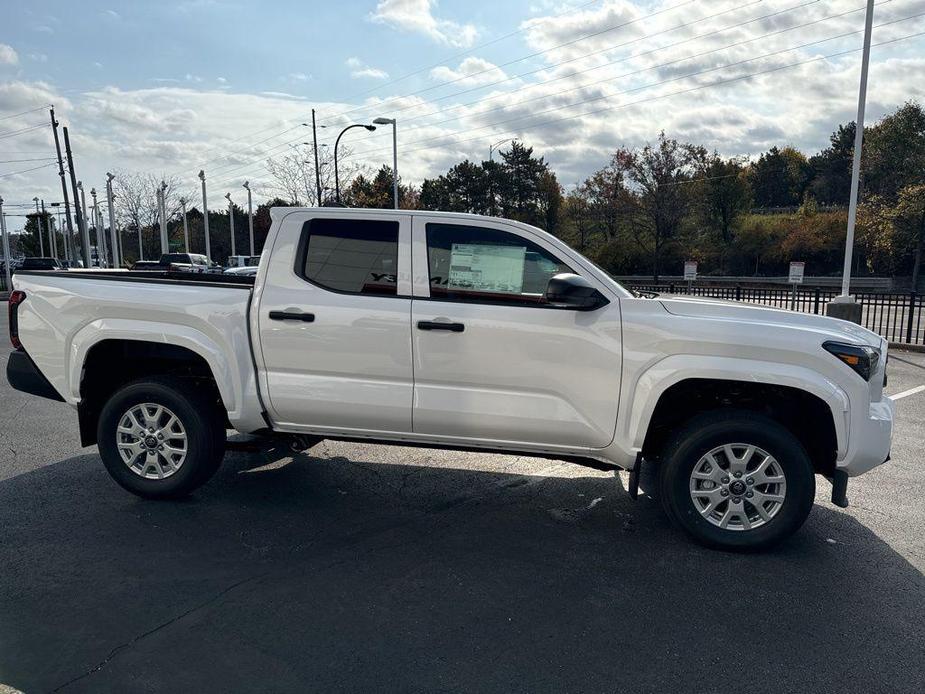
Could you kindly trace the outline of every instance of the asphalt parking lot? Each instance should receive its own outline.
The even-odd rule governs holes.
[[[131,496],[110,481],[94,449],[79,448],[75,414],[67,406],[14,392],[2,377],[0,392],[0,683],[28,692],[352,691],[925,692],[925,392],[899,399],[892,461],[849,485],[850,509],[837,509],[828,500],[829,486],[820,482],[816,505],[805,527],[785,545],[762,555],[737,555],[701,549],[668,524],[653,498],[628,499],[623,477],[549,460],[327,442],[296,456],[231,453],[213,481],[184,502],[148,502]],[[895,394],[925,383],[925,355],[894,352],[888,392]],[[8,348],[1,347],[0,366],[5,371]]]

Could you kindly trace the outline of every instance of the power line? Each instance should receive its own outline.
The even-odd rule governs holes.
[[[606,99],[619,95],[632,93],[646,89],[710,73],[762,59],[848,37],[863,32],[861,29],[778,50],[719,66],[712,67],[660,81],[609,94],[605,94],[587,99],[582,99],[572,103],[553,107],[525,116],[518,116],[475,128],[466,131],[481,130],[540,115]],[[925,16],[925,11],[917,14],[875,25],[878,28]],[[412,145],[442,139],[443,135],[409,142],[405,145]],[[385,147],[370,150],[355,152],[355,156],[359,156],[384,151]]]
[[[595,37],[683,7],[692,4],[699,0],[685,0],[677,4],[628,21],[606,27],[597,31],[582,35],[570,40],[495,66],[491,69],[507,66],[545,54],[546,52],[572,45],[580,41]],[[486,71],[481,71],[463,77],[439,83],[435,85],[402,95],[388,98],[376,106],[381,108],[386,104],[420,94],[427,91],[458,82],[464,79],[469,79]],[[366,106],[355,106],[330,117],[333,122],[349,114],[367,108]],[[262,141],[273,139],[282,135],[299,126],[294,126]],[[204,162],[206,164],[226,158],[228,155]]]
[[[439,97],[434,101],[438,101],[474,91],[476,91],[505,82],[514,80],[527,75],[561,66],[588,57],[636,43],[663,34],[679,30],[717,17],[732,12],[761,3],[764,0],[750,0],[750,1],[732,8],[673,26],[673,27],[640,37],[618,44],[584,54],[556,63],[546,65],[541,68],[524,73],[489,84],[463,90]],[[218,171],[220,175],[225,175],[231,171],[238,170],[244,167],[250,167],[257,161],[276,151],[280,150],[289,145],[294,144],[298,140],[292,140],[272,146],[266,151],[261,153],[250,161],[243,164],[228,163],[215,168],[212,172]],[[725,28],[717,31],[723,31],[743,25],[764,19],[812,4],[819,2],[821,0],[810,0],[799,5],[756,18],[744,23]],[[614,25],[603,30],[586,35],[546,50],[553,50],[564,45],[569,45],[588,37],[595,36],[625,25],[625,23],[620,25]],[[338,118],[346,114],[366,107],[356,107],[333,117]],[[284,134],[293,128],[273,136],[262,140],[259,144]],[[415,104],[396,110],[399,112],[412,108],[420,107],[420,105]],[[521,61],[522,59],[517,59],[496,67],[501,67]],[[659,12],[643,17],[637,18],[634,22],[659,14]],[[662,11],[663,12],[682,6],[677,5]],[[444,86],[452,82],[446,82],[435,86]],[[513,93],[521,90],[515,90],[507,93]],[[395,99],[406,98],[405,97],[394,97]],[[471,78],[471,75],[467,75],[466,78]],[[885,0],[885,2],[889,2],[893,0]],[[539,86],[538,84],[527,86]],[[677,44],[683,43],[687,41],[683,41]],[[539,54],[533,54],[531,57]],[[382,105],[380,103],[377,108]]]
[[[0,117],[0,121],[24,115],[48,108],[52,104],[46,104],[41,106],[21,112]]]
[[[449,56],[438,62],[415,70],[402,76],[380,84],[366,91],[357,93],[344,99],[348,101],[355,98],[359,98],[379,89],[394,84],[455,59],[489,46],[516,35],[528,29],[530,27],[523,27],[502,36],[483,43],[461,52]],[[568,8],[552,17],[560,17],[583,9],[602,0],[590,0],[576,7]],[[243,135],[228,142],[230,144],[272,130],[279,126],[269,126],[269,127]],[[266,139],[274,139],[300,126],[292,127]],[[202,166],[224,158],[226,156],[222,156],[207,160],[199,164]],[[182,172],[174,172],[173,176]],[[247,145],[248,149],[254,145]]]
[[[5,178],[16,175],[26,173],[51,166],[55,165],[54,161],[49,163],[45,164],[31,168],[18,171],[0,174],[0,178]]]
[[[834,40],[858,33],[860,31],[856,31],[811,42],[738,61],[721,66],[710,68],[692,73],[645,85],[631,89],[592,98],[580,100],[567,104],[559,106],[525,116],[519,116],[503,120],[499,122],[491,123],[474,130],[483,130],[519,120],[523,120],[554,111],[560,110],[613,97],[619,94],[632,93],[664,84],[675,82],[683,79],[700,75],[735,66],[756,60],[826,42]],[[242,174],[229,175],[234,171],[246,168],[249,170],[256,164],[257,159],[261,159],[270,152],[266,152],[260,157],[244,164],[233,166],[222,173],[223,178],[218,182],[221,184],[233,179]],[[442,134],[437,136],[406,142],[402,152],[417,151],[419,150],[408,150],[406,145],[411,145],[442,140],[449,136],[446,134]],[[622,75],[615,79],[676,63],[684,60],[688,60],[699,56],[700,54],[676,60],[660,65],[650,66],[646,68]],[[385,151],[385,147],[359,151],[354,153],[355,156],[366,155]],[[556,92],[540,97],[550,99],[560,95],[569,91],[574,91],[574,89],[569,89]],[[914,15],[914,16],[882,23],[877,26],[884,26],[901,21],[905,21],[921,15]],[[708,53],[738,45],[745,42],[739,42],[726,47],[705,52]],[[460,118],[450,118],[440,122],[450,122]],[[824,20],[818,20],[806,23],[807,26]],[[491,111],[481,112],[482,113],[468,114],[477,116]],[[836,18],[843,15],[834,15],[826,19]],[[893,0],[886,0],[879,4],[885,4]],[[771,35],[782,32],[771,32]],[[802,28],[800,27],[792,27],[791,29]],[[736,28],[737,25],[729,28]],[[428,125],[438,125],[440,123]]]
[[[7,163],[19,163],[41,161],[45,161],[55,159],[54,157],[42,157],[40,158],[12,159],[8,160],[0,160],[0,164]]]
[[[767,69],[714,82],[647,98],[572,115],[535,123],[528,127],[538,127],[611,111],[679,95],[691,93],[750,79],[754,77],[773,73],[812,63],[858,52],[862,48],[854,48],[842,51]],[[455,141],[447,145],[456,145],[477,140],[482,140],[486,137],[496,137],[509,134],[517,134],[517,131],[502,131]],[[925,36],[925,31],[923,31],[877,43],[871,45],[875,47],[893,44],[905,40]],[[403,151],[407,153],[432,149],[431,145]],[[449,133],[448,137],[460,133]]]
[[[736,42],[698,53],[600,80],[585,83],[568,89],[560,90],[550,94],[543,94],[494,108],[458,116],[441,121],[404,128],[405,133],[427,127],[431,127],[466,117],[480,116],[538,100],[560,95],[606,82],[617,80],[630,76],[723,51],[777,35],[800,29],[851,14],[866,9],[862,7]],[[727,30],[741,27],[780,13],[768,15],[694,37],[659,48],[631,55],[548,81],[529,85],[487,98],[461,104],[455,104],[444,109],[438,109],[429,113],[415,116],[407,120],[415,121],[450,110],[478,104],[509,96],[518,92],[548,85],[557,81],[618,64],[653,53]],[[806,3],[781,12],[786,12],[813,3]],[[884,0],[877,5],[887,4],[894,0]],[[793,50],[803,47],[797,46]]]
[[[19,130],[9,131],[0,133],[0,139],[6,139],[4,138],[14,137],[37,129],[46,127],[46,124],[42,124],[36,125],[29,127],[23,128]]]

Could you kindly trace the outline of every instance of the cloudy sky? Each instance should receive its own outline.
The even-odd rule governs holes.
[[[547,158],[567,188],[606,163],[613,149],[654,139],[660,130],[731,155],[755,155],[775,144],[792,144],[808,151],[821,148],[836,125],[855,117],[865,1],[859,0],[342,0],[336,3],[298,1],[166,0],[135,2],[39,0],[4,4],[0,26],[0,191],[12,216],[35,196],[57,201],[61,195],[46,107],[54,103],[59,120],[70,128],[79,178],[102,189],[106,170],[133,170],[181,176],[194,196],[200,167],[207,172],[212,208],[230,191],[243,202],[243,180],[248,179],[260,199],[276,194],[264,162],[312,136],[304,124],[317,109],[320,142],[331,144],[341,126],[382,116],[399,119],[399,172],[414,184],[467,157],[484,160],[492,143],[515,136]],[[868,117],[876,119],[912,97],[925,102],[925,35],[925,0],[879,0],[875,12]],[[345,136],[357,161],[373,170],[391,161],[391,130],[381,127],[375,134],[357,129]],[[10,216],[10,228],[20,228],[23,218]]]

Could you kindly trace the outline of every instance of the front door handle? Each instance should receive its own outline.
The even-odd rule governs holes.
[[[272,320],[296,320],[304,322],[314,322],[315,318],[314,313],[277,311],[269,311],[269,318]]]
[[[430,331],[435,330],[441,330],[459,333],[464,331],[464,324],[452,322],[430,321],[418,321],[417,325],[418,329]]]

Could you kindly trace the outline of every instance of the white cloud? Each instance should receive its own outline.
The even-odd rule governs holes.
[[[18,64],[19,60],[17,52],[10,46],[6,44],[0,43],[0,64],[14,65]]]
[[[357,57],[350,57],[345,62],[347,66],[351,68],[350,76],[354,79],[366,78],[379,79],[387,79],[389,75],[386,71],[379,68],[372,67],[365,64]]]
[[[436,0],[379,0],[375,10],[370,15],[370,20],[406,31],[423,34],[440,43],[458,47],[470,47],[478,36],[478,31],[473,24],[461,24],[451,20],[438,18],[433,15],[433,10],[436,5]]]
[[[311,75],[305,73],[299,72],[294,72],[289,74],[284,78],[290,81],[299,82],[303,82],[307,81],[311,79]]]
[[[221,84],[225,84],[227,83],[227,79],[223,77],[218,77],[217,76],[216,81]]]
[[[506,79],[507,75],[500,67],[486,60],[472,56],[464,59],[456,69],[445,66],[439,66],[431,70],[430,74],[432,78],[443,82],[457,82],[464,85],[487,84]]]
[[[112,9],[105,9],[101,14],[106,18],[112,20],[117,21],[121,20],[121,15],[116,11]]]
[[[43,24],[41,25],[37,25],[33,27],[33,30],[40,33],[53,34],[55,33],[54,29],[50,26]]]
[[[35,62],[46,63],[48,60],[48,56],[43,53],[30,53],[27,57],[31,60]]]

